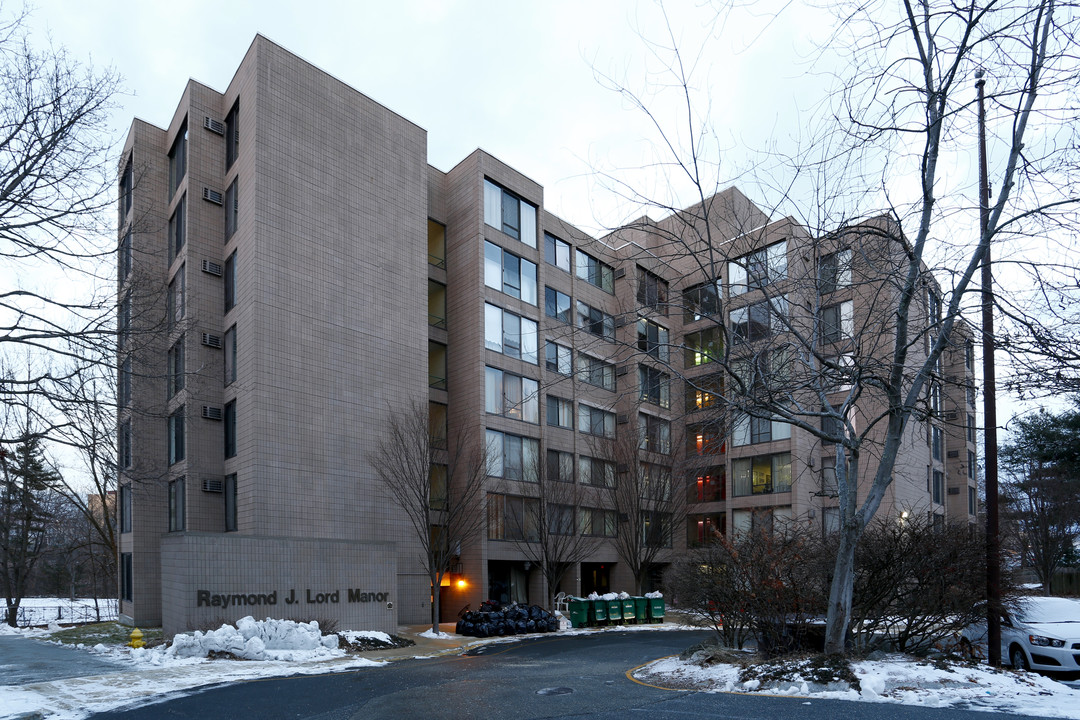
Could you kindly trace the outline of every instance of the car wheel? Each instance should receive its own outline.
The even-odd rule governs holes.
[[[1016,670],[1029,670],[1029,665],[1025,653],[1021,647],[1014,645],[1010,650],[1010,660],[1012,667]]]

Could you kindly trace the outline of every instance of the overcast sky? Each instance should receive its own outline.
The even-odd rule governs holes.
[[[644,71],[657,69],[639,33],[656,40],[665,40],[661,12],[652,0],[588,0],[521,3],[462,0],[421,0],[330,2],[232,1],[174,3],[118,0],[37,0],[30,23],[39,45],[48,34],[77,57],[117,68],[129,90],[116,114],[117,135],[122,136],[134,116],[163,127],[170,121],[188,77],[223,91],[255,35],[259,32],[428,130],[429,164],[446,171],[479,146],[544,186],[547,209],[588,230],[619,223],[632,210],[620,206],[594,179],[593,170],[641,166],[654,139],[641,114],[597,80],[597,72],[626,80],[635,91],[645,87]],[[729,15],[704,2],[672,2],[667,10],[680,43],[691,51],[712,33],[707,55],[695,60],[694,82],[703,97],[712,98],[708,111],[733,172],[773,135],[785,136],[797,129],[799,108],[811,105],[824,90],[806,71],[812,40],[821,38],[828,25],[813,11],[790,5],[774,20],[781,3],[770,0]]]

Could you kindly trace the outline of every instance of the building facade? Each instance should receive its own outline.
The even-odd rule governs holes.
[[[386,437],[389,413],[426,405],[436,435],[469,430],[486,448],[488,482],[476,512],[485,515],[481,535],[457,548],[451,583],[440,589],[445,620],[489,597],[543,603],[553,593],[661,588],[664,568],[687,547],[768,518],[814,523],[826,533],[836,518],[828,474],[830,448],[797,426],[734,414],[725,401],[731,382],[722,372],[762,330],[754,303],[770,299],[769,268],[789,307],[802,307],[798,278],[818,278],[827,247],[789,219],[774,221],[733,187],[709,199],[708,234],[725,259],[708,262],[678,244],[696,208],[594,238],[545,210],[542,186],[479,149],[445,173],[427,164],[425,131],[269,41],[257,36],[224,93],[189,81],[168,129],[134,121],[121,164],[119,223],[119,415],[121,616],[175,632],[248,615],[337,620],[339,628],[387,630],[429,620],[432,596],[412,525],[381,485],[369,459]],[[947,351],[924,420],[906,429],[904,456],[881,512],[925,512],[944,518],[974,518],[973,357],[963,341]],[[851,243],[830,251],[834,284],[823,294],[835,327],[885,306],[888,299],[860,297],[877,273],[866,252],[835,265]],[[531,549],[544,533],[576,538],[558,587],[549,587]],[[924,316],[933,323],[933,289]]]

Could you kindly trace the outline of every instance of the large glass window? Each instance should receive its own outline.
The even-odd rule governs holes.
[[[750,341],[762,339],[784,330],[784,319],[787,315],[787,298],[777,297],[730,311],[730,325],[733,336]]]
[[[545,287],[545,314],[549,317],[556,319],[568,325],[571,321],[571,297],[551,287]]]
[[[184,336],[182,335],[168,352],[167,361],[168,366],[167,371],[167,397],[171,398],[184,388],[185,374],[184,347]]]
[[[538,364],[537,344],[538,340],[537,325],[535,321],[522,317],[491,304],[485,304],[485,347],[508,356],[518,358],[534,364]]]
[[[570,375],[572,372],[572,352],[570,348],[549,341],[546,343],[545,356],[545,365],[548,370],[564,375]]]
[[[852,276],[851,271],[851,250],[845,249],[823,256],[819,262],[818,281],[820,294],[826,294],[850,285]]]
[[[236,305],[236,273],[237,255],[235,250],[225,261],[224,278],[224,307],[225,313],[229,311]]]
[[[539,423],[539,411],[538,384],[536,380],[509,373],[493,367],[486,367],[485,380],[485,400],[486,412],[509,417],[531,423]]]
[[[667,362],[669,358],[669,334],[667,329],[649,320],[639,319],[637,323],[637,346],[639,350],[663,362]]]
[[[723,427],[719,422],[689,423],[686,428],[687,453],[695,455],[711,455],[720,454],[725,451]]]
[[[555,427],[559,427],[573,429],[573,401],[549,395],[547,397],[547,425]]]
[[[581,381],[607,390],[614,391],[616,387],[616,369],[614,365],[581,353],[577,357],[577,370],[578,376]]]
[[[169,162],[169,196],[171,199],[186,174],[186,153],[188,134],[187,118],[185,118],[178,132],[168,156]]]
[[[611,439],[615,438],[616,417],[614,413],[587,405],[579,402],[578,423],[578,430],[582,433]]]
[[[535,541],[539,538],[537,526],[538,508],[538,501],[534,498],[489,493],[487,497],[488,521],[488,540]]]
[[[728,263],[729,286],[731,295],[738,295],[751,290],[760,289],[786,278],[787,270],[787,251],[786,240],[755,251]]]
[[[738,413],[735,417],[732,427],[732,442],[734,446],[741,446],[791,438],[791,427],[789,423],[776,419],[753,417],[744,413]]]
[[[683,293],[684,322],[692,322],[719,314],[720,306],[718,284],[714,282],[708,282],[695,285],[687,288]]]
[[[547,479],[559,482],[574,482],[574,463],[573,454],[569,452],[548,449],[546,454],[547,462]]]
[[[227,189],[225,195],[225,241],[229,240],[235,232],[237,228],[238,216],[238,194],[237,179],[234,179]]]
[[[655,368],[644,365],[639,365],[638,370],[639,392],[639,400],[646,403],[650,403],[666,409],[670,407],[670,376]]]
[[[611,488],[615,487],[616,479],[616,468],[614,463],[596,458],[585,456],[580,456],[578,464],[579,480],[580,484],[598,487]]]
[[[168,329],[173,331],[183,319],[186,311],[185,292],[185,266],[181,265],[178,269],[168,287],[167,305],[168,319]]]
[[[133,167],[133,157],[129,156],[120,180],[119,195],[119,199],[121,220],[125,219],[133,204],[133,184],[134,180]]]
[[[853,301],[846,301],[841,303],[823,308],[821,312],[821,329],[822,341],[829,343],[850,339],[853,335]]]
[[[234,532],[238,530],[237,513],[237,475],[234,473],[225,476],[224,489],[225,515],[225,532]]]
[[[545,232],[545,261],[549,264],[570,273],[570,254],[571,248],[569,244]]]
[[[126,469],[131,467],[132,461],[132,437],[131,424],[130,420],[126,420],[120,424],[118,435],[118,464],[121,469]]]
[[[234,399],[226,404],[224,410],[224,450],[226,458],[231,458],[236,456],[237,452],[237,425],[236,402]]]
[[[725,499],[725,471],[721,465],[702,469],[691,475],[690,482],[691,486],[690,501],[699,503],[719,501]]]
[[[684,361],[687,367],[693,367],[719,360],[723,350],[722,334],[720,328],[710,327],[684,336]]]
[[[121,600],[130,602],[133,601],[133,568],[132,553],[120,553],[120,590]]]
[[[934,460],[943,460],[943,432],[941,428],[933,427],[932,430],[932,455]]]
[[[132,488],[130,484],[120,484],[119,511],[119,524],[121,533],[130,533],[132,530],[132,522],[131,518],[132,508]]]
[[[723,375],[716,374],[685,380],[685,408],[688,413],[716,407],[722,395],[724,386],[723,381]]]
[[[181,406],[172,413],[168,419],[168,461],[170,465],[174,464],[183,460],[185,456],[184,406]]]
[[[486,433],[487,455],[487,474],[492,477],[497,477],[509,480],[535,482],[539,471],[539,440],[518,436],[487,429]]]
[[[614,293],[614,271],[611,266],[580,250],[576,250],[576,273],[577,277],[586,281],[595,286],[600,288],[609,293]]]
[[[237,365],[236,326],[234,325],[225,332],[223,345],[224,349],[224,381],[225,385],[229,385],[237,379]]]
[[[734,480],[733,490],[735,496],[741,496],[789,492],[791,488],[791,453],[778,453],[780,454],[758,456],[750,458],[738,458],[732,461]]]
[[[671,430],[669,421],[646,413],[638,413],[639,449],[646,451],[667,455],[671,453]]]
[[[672,547],[672,517],[670,513],[664,513],[656,511],[642,511],[642,544],[646,547]]]
[[[185,513],[185,478],[181,477],[168,483],[168,531],[173,532],[184,531],[186,522]]]
[[[130,228],[124,235],[121,241],[119,249],[119,279],[122,284],[131,272],[132,264],[132,234]]]
[[[178,202],[174,211],[170,218],[168,228],[169,256],[171,260],[179,255],[186,241],[186,194]]]
[[[668,283],[657,275],[639,266],[637,266],[637,301],[639,305],[656,310],[666,315],[668,299]]]
[[[617,537],[617,514],[614,510],[606,509],[582,507],[579,512],[579,516],[581,523],[581,533],[586,536],[601,537]]]
[[[537,241],[537,207],[486,179],[484,185],[484,219],[486,224],[496,228],[534,249]]]
[[[485,241],[485,285],[533,305],[537,305],[537,273],[535,264],[517,256],[488,241]]]
[[[610,340],[615,340],[615,322],[613,316],[579,301],[575,304],[577,308],[577,326],[594,335]]]
[[[118,345],[121,350],[125,347],[129,338],[131,317],[131,299],[130,292],[124,294],[119,306],[118,319]]]
[[[125,358],[120,367],[118,395],[118,402],[120,407],[125,407],[131,402],[131,381],[132,377],[131,362],[131,358]]]
[[[230,110],[225,119],[226,132],[225,134],[226,156],[226,171],[230,168],[237,158],[239,146],[239,99],[237,99]]]

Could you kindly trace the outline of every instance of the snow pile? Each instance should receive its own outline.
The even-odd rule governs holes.
[[[392,640],[389,634],[379,631],[346,631],[339,634],[350,642],[354,642],[360,639],[372,639],[388,645],[392,644]],[[442,635],[447,636],[444,632]]]
[[[217,630],[175,635],[170,647],[163,651],[166,656],[176,658],[206,657],[211,653],[227,653],[246,660],[280,660],[293,661],[315,657],[328,657],[340,654],[337,635],[322,636],[317,622],[299,623],[288,620],[277,620],[269,618],[263,621],[255,621],[251,615],[238,620],[235,626],[224,624]]]

